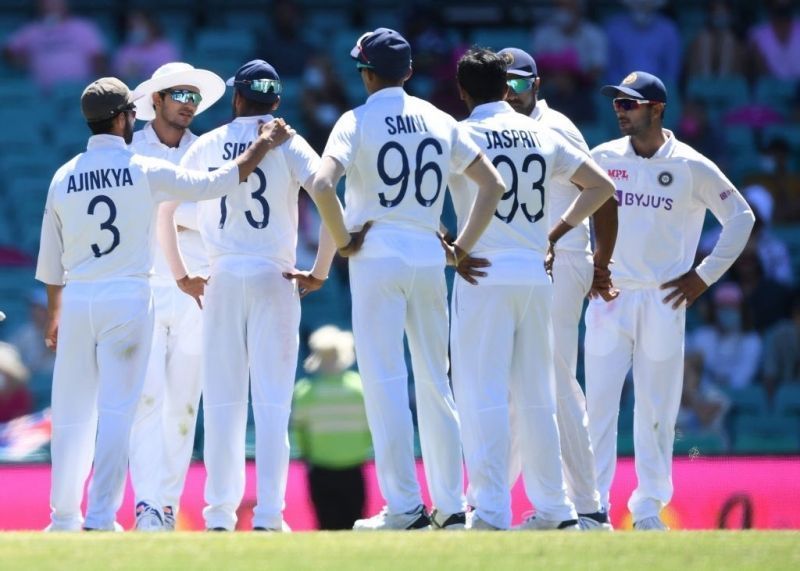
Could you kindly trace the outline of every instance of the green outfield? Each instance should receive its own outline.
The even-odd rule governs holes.
[[[193,533],[155,534],[78,534],[0,533],[0,567],[3,571],[90,570],[136,569],[141,570],[241,570],[400,569],[407,571],[466,569],[601,569],[653,571],[663,569],[683,571],[691,569],[752,569],[762,571],[800,569],[800,532],[749,532],[593,533],[541,532],[500,533],[484,532],[455,533],[428,532],[410,533],[299,533],[288,535],[257,533],[216,534]]]

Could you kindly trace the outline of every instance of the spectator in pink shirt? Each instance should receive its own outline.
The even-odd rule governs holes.
[[[158,21],[150,14],[141,10],[132,10],[127,17],[127,32],[125,44],[121,45],[114,60],[113,67],[116,76],[122,78],[126,83],[135,84],[150,78],[154,71],[164,64],[180,60],[180,53],[176,46],[168,39],[163,36],[163,31]]]
[[[41,17],[37,20],[27,24],[11,35],[3,47],[3,56],[13,64],[27,68],[40,88],[47,90],[61,82],[73,82],[82,84],[101,74],[105,67],[105,48],[102,36],[96,25],[85,19],[70,15],[66,0],[39,0],[38,7]]]

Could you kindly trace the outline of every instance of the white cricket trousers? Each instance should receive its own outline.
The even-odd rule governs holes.
[[[609,494],[616,466],[617,426],[621,393],[627,372],[633,368],[635,466],[638,483],[627,505],[635,521],[658,515],[671,498],[673,490],[671,474],[675,426],[682,392],[684,357],[685,307],[676,310],[662,301],[668,292],[654,289],[622,290],[617,299],[609,303],[599,300],[591,301],[585,317],[587,329],[585,347],[586,381],[590,433],[596,457],[598,484],[603,505],[610,508]]]
[[[378,482],[390,513],[407,513],[423,503],[415,468],[413,423],[409,403],[408,377],[404,357],[403,334],[407,336],[414,374],[418,424],[426,478],[434,505],[445,515],[464,511],[462,458],[458,419],[448,377],[448,316],[443,266],[412,266],[397,258],[350,258],[353,328],[359,368],[362,379],[368,422],[372,436]]]
[[[81,526],[101,530],[113,530],[116,513],[122,502],[127,471],[131,427],[142,390],[153,330],[153,308],[149,283],[146,279],[127,278],[86,283],[70,282],[64,287],[52,392],[52,415],[53,431],[51,445],[52,478],[51,489],[51,530],[79,530]],[[86,520],[84,524],[80,506],[85,482],[94,462],[94,470],[88,493]]]
[[[201,392],[202,334],[202,312],[193,298],[184,293],[175,285],[154,285],[153,290],[155,322],[151,352],[143,392],[138,406],[131,436],[130,473],[136,499],[134,505],[142,500],[157,507],[172,506],[175,513],[179,510],[179,504],[193,450],[197,414]]]
[[[578,333],[584,300],[589,292],[593,278],[593,264],[591,256],[584,252],[570,251],[559,251],[556,256],[553,269],[554,290],[551,317],[554,335],[553,356],[556,384],[557,414],[565,476],[569,496],[579,513],[593,513],[601,510],[600,497],[597,487],[594,455],[588,429],[588,417],[584,393],[576,377],[579,337]]]
[[[253,526],[280,529],[289,464],[288,424],[298,356],[300,303],[294,282],[285,279],[277,268],[242,275],[216,270],[212,265],[210,282],[206,287],[204,310],[204,374],[203,378],[204,456],[207,473],[204,516],[207,528],[221,527],[231,530],[235,529],[238,509],[244,493],[245,481],[245,442],[249,387],[252,397],[256,438],[257,504],[254,509]]]
[[[526,493],[541,518],[560,521],[576,518],[575,510],[568,498],[563,476],[556,412],[555,383],[552,362],[550,313],[552,293],[551,284],[523,285],[471,285],[457,277],[453,293],[451,343],[453,386],[462,422],[461,426],[469,481],[469,497],[480,518],[499,528],[508,529],[512,521],[510,486],[508,480],[511,439],[509,404],[513,400]]]

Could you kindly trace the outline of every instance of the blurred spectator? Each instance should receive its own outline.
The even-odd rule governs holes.
[[[55,361],[55,353],[47,348],[44,343],[44,331],[47,319],[47,297],[44,288],[38,288],[32,291],[28,299],[30,313],[28,321],[20,326],[12,335],[9,340],[18,350],[24,365],[33,375],[42,374],[52,375]]]
[[[605,34],[600,27],[584,19],[586,0],[556,0],[551,19],[540,26],[533,33],[533,53],[539,67],[547,67],[550,58],[561,62],[570,61],[570,67],[578,70],[584,80],[591,84],[596,83],[604,74],[607,62],[607,43]]]
[[[681,432],[683,437],[694,435],[707,435],[712,434],[718,436],[724,444],[726,450],[729,445],[729,440],[724,424],[726,415],[731,405],[730,399],[718,387],[702,380],[703,370],[703,356],[695,352],[689,352],[685,360],[685,373],[680,407],[676,424],[676,432]]]
[[[767,0],[766,5],[768,17],[767,21],[753,27],[750,32],[750,42],[754,59],[754,70],[756,75],[770,75],[785,80],[800,80],[800,20],[795,16],[794,11],[796,4],[795,0]]]
[[[258,46],[258,57],[266,60],[277,69],[282,78],[297,78],[303,74],[309,56],[313,51],[312,47],[303,36],[303,22],[302,7],[294,0],[274,0],[269,8],[269,24],[258,37],[262,40]]]
[[[745,73],[745,54],[744,47],[734,32],[734,8],[729,0],[711,0],[707,6],[707,18],[705,26],[696,36],[691,43],[686,54],[684,69],[685,77],[703,76],[725,76],[741,74]]]
[[[114,73],[129,84],[133,85],[150,78],[153,72],[163,64],[180,60],[180,54],[178,49],[169,39],[165,38],[160,23],[152,14],[142,10],[131,10],[127,16],[125,43],[121,45],[116,55],[113,66]]]
[[[706,105],[703,101],[690,99],[684,103],[677,130],[678,139],[685,142],[720,166],[724,172],[726,165],[726,157],[724,151],[724,145],[719,127],[711,123]]]
[[[29,373],[20,358],[18,351],[8,343],[0,342],[0,424],[31,412],[32,406],[32,399],[27,387]]]
[[[595,105],[587,103],[587,88],[583,77],[575,62],[558,62],[552,58],[541,65],[537,57],[537,70],[542,78],[540,98],[553,102],[552,107],[567,116],[576,123],[591,123],[597,119],[597,109]]]
[[[779,385],[789,382],[800,382],[800,295],[796,294],[793,303],[790,317],[781,321],[764,334],[763,378],[768,394],[773,395]]]
[[[800,222],[800,175],[793,170],[791,150],[790,146],[785,139],[775,138],[767,145],[761,158],[761,170],[759,174],[749,176],[746,180],[746,185],[758,185],[767,189],[772,196],[774,203],[780,206],[774,213],[774,224]]]
[[[769,328],[788,315],[792,299],[792,294],[790,289],[767,276],[758,254],[755,243],[751,240],[734,264],[731,269],[731,275],[741,288],[744,295],[744,304],[756,330],[762,334]]]
[[[305,370],[312,376],[300,380],[295,387],[292,411],[292,427],[302,456],[308,464],[308,474],[311,498],[315,509],[320,529],[351,529],[356,519],[362,518],[365,502],[365,488],[362,470],[365,462],[370,457],[371,441],[366,418],[361,380],[357,373],[348,370],[355,362],[353,334],[329,325],[319,329],[312,334],[309,341],[311,353],[304,363]]]
[[[668,87],[677,83],[681,62],[681,39],[677,26],[672,20],[658,12],[659,8],[665,4],[666,0],[621,0],[628,7],[629,12],[613,16],[606,23],[606,35],[608,39],[608,64],[606,76],[608,82],[616,84],[634,70],[641,70],[658,76]]]
[[[303,85],[302,93],[301,108],[305,129],[304,133],[309,143],[318,153],[322,153],[329,134],[335,122],[349,107],[346,93],[329,57],[318,53],[308,63],[303,73],[302,81]]]
[[[26,68],[40,88],[46,90],[62,82],[71,82],[83,84],[102,74],[106,65],[104,41],[98,28],[91,21],[70,15],[66,0],[38,0],[39,19],[25,25],[13,34],[5,43],[3,49],[3,56],[13,64]]]
[[[738,390],[753,384],[757,374],[761,356],[761,340],[758,334],[751,329],[741,288],[733,282],[725,282],[717,285],[712,293],[711,324],[697,328],[690,336],[687,345],[687,354],[698,354],[702,362],[700,384],[709,383],[726,390]]]
[[[744,189],[743,193],[753,209],[756,216],[756,221],[749,240],[754,243],[757,252],[762,266],[770,278],[787,287],[792,287],[794,283],[794,274],[788,245],[771,231],[771,218],[773,210],[772,204],[767,201],[773,200],[770,194],[761,186],[751,186]]]

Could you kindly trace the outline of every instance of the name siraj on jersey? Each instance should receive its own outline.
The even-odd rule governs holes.
[[[132,176],[128,168],[122,168],[116,169],[111,168],[107,169],[99,169],[86,172],[81,172],[69,175],[67,193],[94,190],[98,190],[128,186],[133,186]]]
[[[527,148],[535,148],[540,146],[536,133],[532,131],[509,129],[498,131],[493,130],[484,132],[487,142],[487,150],[502,148],[509,148],[521,146]]]
[[[387,131],[389,135],[408,133],[427,132],[428,129],[424,119],[421,115],[397,115],[395,116],[387,116],[384,120],[387,127]]]

